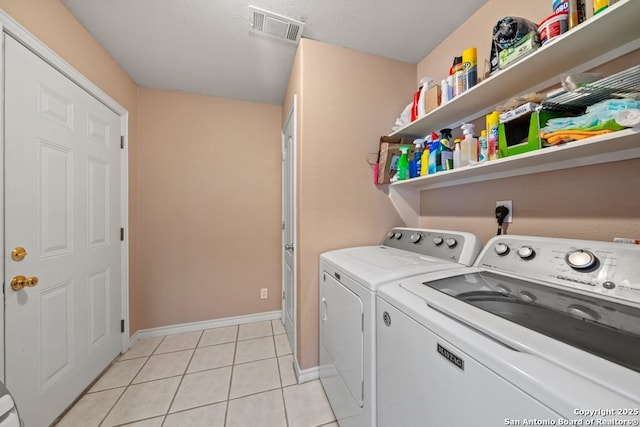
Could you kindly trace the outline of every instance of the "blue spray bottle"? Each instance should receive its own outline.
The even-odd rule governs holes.
[[[437,154],[441,153],[441,145],[439,137],[437,133],[432,132],[432,142],[429,148],[429,153],[428,174],[435,174],[438,170],[439,165],[441,170],[438,160],[440,160]]]
[[[420,177],[421,173],[422,153],[423,153],[424,139],[414,139],[414,154],[413,159],[410,163],[410,178]]]

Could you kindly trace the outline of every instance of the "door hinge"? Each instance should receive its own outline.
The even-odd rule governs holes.
[[[285,291],[283,291],[282,294],[282,298],[284,301],[285,297]]]
[[[125,319],[121,319],[121,333],[124,333],[125,331]]]
[[[361,386],[362,400],[364,401],[365,394],[365,390],[364,381],[361,382]]]
[[[120,144],[120,148],[123,149],[124,149],[124,136],[121,136]]]
[[[364,317],[364,313],[362,313],[361,316],[361,327],[363,333],[364,331],[364,324],[365,322]]]
[[[285,230],[285,223],[283,220],[281,227],[282,230]]]
[[[124,228],[121,228],[120,231],[120,240],[123,241],[124,241]]]

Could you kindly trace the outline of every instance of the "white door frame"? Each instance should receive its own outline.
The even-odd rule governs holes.
[[[293,268],[294,271],[292,288],[294,289],[293,302],[293,310],[294,314],[293,325],[293,336],[294,342],[291,343],[294,362],[297,367],[297,258],[298,247],[297,240],[297,127],[297,95],[294,94],[293,98],[287,118],[281,131],[282,149],[283,155],[286,141],[285,130],[293,119],[293,142],[291,145],[293,164],[291,168],[293,173],[288,175],[293,180],[292,187],[292,194],[290,194],[290,202],[293,206],[293,218],[289,218],[289,222],[288,226],[292,226],[292,242],[285,241],[285,232],[282,233],[282,291],[284,296],[286,288],[285,271],[286,267],[285,262],[285,245],[291,243],[294,245]],[[285,211],[286,208],[284,195],[287,190],[288,183],[284,181],[286,164],[283,160],[282,165],[282,222],[284,227]],[[282,304],[282,312],[281,317],[284,324],[286,306],[285,301],[283,297]]]
[[[125,321],[125,326],[121,341],[122,351],[126,351],[129,345],[129,338],[128,257],[128,164],[128,111],[79,72],[29,32],[4,11],[0,10],[0,29],[4,40],[4,33],[9,34],[49,64],[117,114],[120,118],[121,128],[120,130],[124,140],[124,147],[121,151],[121,223],[125,231],[121,251],[121,281],[122,317]],[[4,97],[0,103],[0,139],[1,143],[0,156],[0,224],[4,224],[4,214],[6,207],[4,203],[4,148],[5,144],[4,135]],[[0,307],[0,381],[5,382],[5,339],[4,334],[5,302],[4,295]],[[2,42],[0,49],[0,81],[4,82],[4,42]],[[4,227],[0,226],[0,238],[4,255],[8,252],[4,244]],[[0,275],[4,278],[4,256],[3,261],[0,265]],[[2,87],[0,93],[4,94],[4,88]]]

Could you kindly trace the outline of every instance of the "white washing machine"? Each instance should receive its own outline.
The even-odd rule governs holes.
[[[393,228],[381,245],[356,247],[336,250],[324,253],[320,257],[320,379],[340,427],[376,425],[375,338],[375,293],[380,285],[405,277],[472,264],[481,249],[481,243],[477,237],[469,233],[439,230]]]
[[[473,267],[416,276],[380,287],[377,298],[377,346],[378,426],[445,426],[450,427],[516,425],[640,425],[640,246],[599,242],[516,236],[497,236],[487,244]]]

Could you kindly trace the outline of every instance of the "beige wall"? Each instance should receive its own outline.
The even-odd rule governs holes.
[[[499,200],[513,200],[514,223],[509,226],[508,233],[513,234],[550,236],[602,240],[610,240],[615,237],[640,238],[640,199],[635,196],[640,178],[640,158],[621,162],[576,168],[426,191],[421,192],[420,225],[424,227],[465,230],[476,234],[485,242],[495,234],[497,228],[494,216],[495,202]],[[551,2],[544,0],[525,2],[515,2],[511,0],[489,0],[487,4],[423,60],[418,66],[418,77],[431,73],[440,80],[448,69],[454,52],[460,52],[475,40],[465,29],[476,28],[483,35],[478,44],[479,63],[481,58],[488,58],[490,46],[491,28],[500,17],[508,15],[522,16],[539,23],[550,11]],[[606,73],[612,73],[638,63],[640,59],[640,53],[636,51],[622,60],[600,67]]]
[[[478,76],[482,75],[489,68],[484,63],[489,60],[493,28],[498,20],[506,16],[516,16],[528,19],[537,24],[541,22],[552,13],[552,0],[531,0],[525,1],[503,0],[490,0],[422,60],[417,67],[417,79],[426,76],[430,77],[439,82],[448,75],[455,56],[460,56],[465,48],[476,47],[478,58]]]
[[[379,243],[387,229],[402,224],[387,195],[373,184],[371,167],[367,162],[367,153],[377,153],[379,137],[389,133],[395,119],[409,102],[415,87],[415,65],[389,60],[303,38],[298,51],[285,104],[287,112],[293,93],[298,92],[301,124],[298,141],[298,281],[297,311],[298,321],[298,363],[303,370],[318,365],[318,259],[321,252],[342,247]]]
[[[139,285],[141,304],[136,308],[141,328],[147,328],[279,310],[281,306],[280,224],[281,220],[281,142],[280,131],[281,107],[277,106],[141,88],[138,93],[139,119],[139,148],[138,175],[139,197]],[[268,288],[269,299],[260,300],[260,288]]]
[[[137,150],[137,102],[136,85],[108,54],[85,29],[58,0],[0,0],[0,8],[90,80],[113,98],[129,112],[129,139],[128,144],[129,166],[129,260],[130,330],[133,334],[139,327],[138,307],[140,303],[137,282],[137,243],[138,239],[136,223],[137,215],[137,179],[136,172]]]

